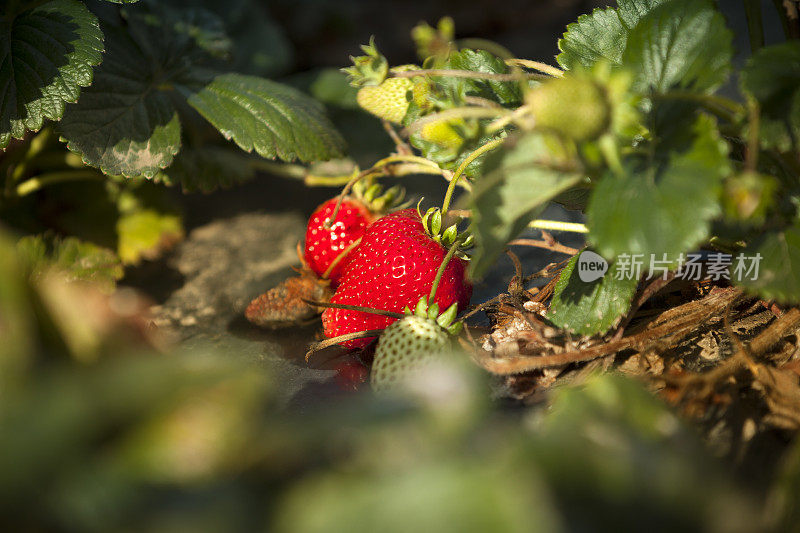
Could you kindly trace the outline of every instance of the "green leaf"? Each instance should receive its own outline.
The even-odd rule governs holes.
[[[797,140],[800,136],[800,41],[790,41],[785,43],[763,48],[751,57],[741,74],[741,86],[744,93],[753,97],[759,103],[761,114],[760,134],[764,146],[786,152],[791,150],[793,145],[797,148]]]
[[[580,269],[592,262],[608,263],[592,251],[584,251],[572,258],[562,272],[557,283],[547,316],[550,321],[560,327],[581,335],[603,334],[610,329],[629,308],[638,284],[638,279],[624,277],[618,279],[612,264],[604,275],[593,281],[582,281]]]
[[[535,216],[543,210],[552,198],[580,182],[582,178],[570,156],[564,151],[563,144],[553,137],[539,133],[530,133],[507,141],[505,146],[490,155],[486,162],[486,174],[475,183],[472,199],[472,228],[476,241],[476,249],[471,261],[470,275],[477,278],[484,274],[503,250],[508,242],[520,233]]]
[[[64,272],[69,280],[79,280],[96,282],[108,288],[113,288],[116,281],[122,278],[124,271],[117,256],[113,251],[73,237],[57,238],[36,235],[21,238],[17,245],[17,252],[28,267],[33,277],[38,277],[50,268],[56,268]]]
[[[62,139],[89,164],[113,175],[152,177],[169,166],[180,149],[182,128],[179,112],[187,119],[197,116],[185,103],[185,98],[226,135],[268,157],[309,160],[326,159],[341,153],[343,141],[325,117],[319,104],[295,91],[279,84],[258,78],[233,75],[215,76],[208,66],[218,64],[216,57],[226,51],[229,44],[222,30],[223,24],[213,13],[200,9],[178,9],[144,1],[142,6],[122,10],[124,27],[112,17],[102,19],[108,42],[108,57],[97,73],[95,83],[86,91],[78,104],[68,109],[60,128]],[[205,171],[201,187],[210,190],[211,172]],[[231,182],[223,171],[216,182]]]
[[[564,69],[574,69],[577,65],[588,69],[602,59],[614,64],[621,64],[629,33],[643,16],[666,0],[619,0],[618,8],[596,9],[590,14],[581,15],[576,22],[568,25],[567,30],[558,43],[560,53],[556,59]]]
[[[573,69],[579,66],[589,68],[600,60],[604,59],[615,64],[619,64],[624,51],[628,30],[622,23],[616,10],[612,8],[596,9],[590,14],[581,15],[576,22],[567,25],[567,31],[558,42],[558,47],[561,52],[556,58],[559,64],[565,69]]]
[[[637,76],[635,85],[644,90],[650,88],[662,92],[675,88],[688,89],[710,92],[725,82],[729,73],[732,56],[732,32],[727,28],[723,17],[709,0],[674,0],[655,7],[640,19],[629,35],[622,60]]]
[[[766,299],[773,299],[787,303],[800,303],[800,222],[796,222],[781,232],[771,232],[764,235],[748,246],[743,253],[746,258],[761,256],[758,266],[758,273],[753,280],[753,273],[742,276],[741,280],[736,279],[734,270],[736,258],[731,269],[731,277],[737,284],[755,292],[760,296]]]
[[[20,139],[29,130],[35,131],[41,128],[45,119],[58,120],[63,116],[66,102],[77,102],[81,89],[92,83],[92,67],[102,62],[103,36],[97,18],[78,0],[53,0],[31,10],[23,12],[9,21],[0,19],[0,24],[4,29],[0,39],[0,148],[5,148],[12,137]]]
[[[693,126],[691,143],[686,149],[673,145],[664,161],[628,160],[623,176],[608,172],[595,188],[588,207],[589,240],[602,256],[610,258],[623,254],[644,254],[644,259],[648,262],[652,253],[659,259],[665,253],[672,258],[698,244],[709,235],[711,220],[720,214],[719,198],[721,191],[721,179],[730,172],[727,144],[721,139],[713,119],[701,114]],[[670,146],[665,143],[663,150],[668,150]]]
[[[168,166],[180,149],[181,126],[178,114],[168,95],[168,81],[158,78],[155,71],[160,67],[153,58],[145,56],[141,49],[122,28],[104,26],[107,42],[106,59],[96,73],[95,82],[85,91],[77,105],[69,106],[59,126],[62,141],[66,142],[69,149],[81,155],[84,162],[109,174],[130,177],[142,175],[152,177],[157,171]]]
[[[122,214],[117,222],[118,244],[118,251],[120,259],[126,264],[137,264],[143,259],[156,259],[164,250],[169,248],[183,238],[183,228],[180,216],[172,213],[163,213],[153,209],[144,209]]]
[[[506,106],[519,105],[523,99],[519,83],[503,81],[479,79],[448,77],[433,77],[434,81],[460,103],[465,95],[485,98]],[[451,54],[441,67],[445,69],[462,70],[494,74],[505,74],[509,72],[509,68],[502,59],[485,50],[475,50],[465,49]]]
[[[179,153],[171,166],[157,174],[154,180],[162,182],[168,185],[181,185],[184,192],[210,192],[219,187],[228,187],[247,181],[255,175],[250,156],[228,147],[205,146],[201,148],[186,147]]]
[[[232,139],[239,147],[249,152],[255,150],[260,156],[288,161],[296,159],[303,161],[323,160],[341,156],[345,142],[326,117],[320,104],[296,90],[281,84],[260,78],[235,74],[221,74],[202,89],[190,96],[187,101],[228,139]]]

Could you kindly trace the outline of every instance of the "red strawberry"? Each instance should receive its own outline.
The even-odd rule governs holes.
[[[406,306],[413,308],[422,296],[429,294],[438,269],[447,251],[426,234],[419,215],[415,209],[406,209],[383,217],[375,222],[368,228],[348,266],[332,299],[332,303],[362,306],[401,313]],[[349,333],[384,328],[397,319],[358,311],[329,308],[323,312],[324,333],[329,338]],[[466,261],[454,256],[447,266],[438,287],[435,301],[442,310],[457,302],[460,310],[468,305],[473,288],[465,279]],[[366,346],[373,338],[344,341],[342,345],[352,348]]]
[[[330,229],[325,228],[325,223],[332,215],[337,203],[337,198],[330,199],[319,206],[310,217],[307,227],[304,253],[305,265],[322,278],[340,254],[346,253],[333,268],[328,277],[335,288],[345,268],[352,256],[351,244],[364,235],[366,229],[376,217],[363,203],[347,196],[343,201],[335,219],[330,223]]]

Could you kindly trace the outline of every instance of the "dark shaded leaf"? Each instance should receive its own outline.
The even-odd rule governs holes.
[[[732,275],[737,284],[755,292],[766,299],[775,299],[782,302],[791,303],[800,303],[800,222],[796,222],[791,226],[781,231],[769,232],[757,239],[746,248],[743,253],[745,257],[757,257],[756,254],[761,254],[756,279],[752,279],[754,272],[738,280]]]
[[[761,49],[749,59],[741,74],[741,85],[743,92],[753,97],[759,103],[761,114],[760,135],[765,146],[783,151],[798,149],[797,140],[800,136],[800,41],[790,41],[785,43]]]
[[[53,0],[16,16],[10,21],[0,20],[0,25],[10,24],[10,30],[4,29],[0,41],[0,148],[5,148],[12,137],[20,139],[29,130],[36,131],[40,129],[45,119],[58,120],[63,116],[66,102],[77,102],[82,87],[91,85],[94,67],[102,62],[103,36],[97,18],[78,0]]]

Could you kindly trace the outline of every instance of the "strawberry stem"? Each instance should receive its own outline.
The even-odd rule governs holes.
[[[401,313],[394,312],[367,307],[345,304],[337,304],[329,302],[318,302],[301,298],[302,301],[308,304],[316,307],[320,307],[340,309],[350,310],[373,314],[395,318],[403,318],[405,315]]]
[[[441,264],[440,265],[432,285],[430,295],[429,293],[428,301],[431,305],[433,303],[440,281],[449,262],[459,248],[463,241],[463,238],[457,238],[455,242],[450,247]]]
[[[327,339],[311,345],[305,356],[306,362],[312,354],[326,348],[346,341],[379,336],[383,331],[383,329],[377,329],[351,333]]]
[[[587,226],[581,223],[573,223],[553,220],[539,219],[531,221],[528,225],[529,228],[537,229],[578,233],[588,233],[588,229]]]
[[[324,226],[326,229],[330,229],[331,224],[335,221],[342,203],[355,184],[364,179],[381,177],[379,176],[394,174],[391,172],[387,172],[384,168],[392,165],[409,163],[413,167],[409,173],[428,173],[442,175],[443,172],[436,163],[424,158],[417,156],[396,154],[382,159],[377,162],[370,168],[360,172],[346,183],[339,196],[335,207],[329,218],[325,221]]]
[[[485,153],[495,148],[504,142],[505,138],[499,138],[486,143],[469,154],[454,172],[453,177],[450,181],[445,195],[441,212],[442,217],[444,218],[448,210],[457,184],[461,176],[469,165],[476,159]]]
[[[516,58],[511,59],[506,59],[505,63],[511,66],[520,66],[538,71],[554,77],[564,77],[564,71],[558,68],[542,62]]]
[[[396,77],[411,78],[419,76],[435,76],[492,80],[497,81],[520,81],[529,78],[538,78],[538,75],[529,73],[522,72],[509,74],[489,73],[466,70],[450,69],[415,69],[417,70],[397,71],[393,71],[389,73],[387,77]]]
[[[361,243],[362,237],[355,240],[349,245],[333,260],[329,266],[322,275],[322,279],[329,279],[330,276],[335,267],[356,247]]]

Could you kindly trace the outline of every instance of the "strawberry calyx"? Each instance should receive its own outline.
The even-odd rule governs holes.
[[[413,311],[407,306],[404,310],[405,316],[415,316],[421,318],[426,318],[434,321],[443,329],[453,336],[457,336],[463,328],[463,321],[455,321],[458,311],[458,306],[455,302],[443,312],[440,313],[440,307],[435,301],[429,305],[429,296],[422,296],[418,302]]]
[[[376,86],[381,84],[387,77],[389,73],[389,67],[388,60],[380,53],[375,44],[374,36],[370,36],[369,44],[360,46],[366,55],[356,57],[352,56],[349,58],[353,61],[353,66],[341,69],[344,73],[348,75],[350,84],[354,87]]]
[[[442,17],[435,28],[431,26],[426,22],[422,22],[413,28],[411,32],[412,38],[416,45],[419,58],[425,60],[430,57],[434,57],[439,60],[444,60],[457,48],[454,42],[455,36],[455,25],[452,17]]]
[[[372,212],[376,214],[381,215],[391,210],[400,204],[405,196],[405,189],[397,185],[391,187],[384,191],[383,186],[371,179],[355,181],[352,189],[352,193],[355,198],[360,201]]]
[[[459,232],[458,227],[460,223],[465,219],[459,216],[455,223],[444,228],[444,217],[440,208],[436,207],[432,207],[427,210],[424,215],[420,211],[419,204],[417,210],[422,220],[423,226],[427,234],[435,241],[448,248],[458,243],[457,255],[463,259],[468,259],[462,252],[472,247],[474,243],[474,236],[468,231]]]

